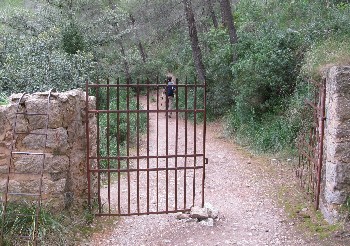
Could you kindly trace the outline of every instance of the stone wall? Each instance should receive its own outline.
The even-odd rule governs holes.
[[[350,198],[350,67],[332,67],[327,71],[326,80],[326,113],[324,147],[325,145],[325,154],[323,170],[323,190],[320,207],[327,221],[333,223],[343,219],[346,213],[344,213],[346,200]]]
[[[42,191],[44,202],[49,206],[58,209],[66,208],[80,204],[87,199],[86,156],[85,117],[85,93],[81,90],[73,90],[63,93],[52,93],[50,104],[48,128],[47,133],[45,167],[44,166]],[[9,192],[28,193],[35,193],[39,190],[40,172],[44,157],[36,155],[13,155],[13,162],[9,185]],[[13,137],[13,128],[17,102],[21,94],[11,95],[11,101],[9,105],[0,107],[0,193],[4,192],[11,155],[11,144]],[[13,151],[34,152],[43,152],[45,144],[45,135],[15,134],[15,147]],[[16,132],[45,133],[46,116],[17,115]],[[19,111],[30,113],[46,113],[48,92],[25,95]],[[89,97],[89,108],[94,108],[95,102],[94,97]],[[96,125],[96,119],[90,114],[91,126]],[[94,141],[90,141],[91,152],[95,151]],[[92,135],[94,135],[94,127],[90,127]]]

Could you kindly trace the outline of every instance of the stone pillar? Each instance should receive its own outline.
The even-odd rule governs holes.
[[[343,219],[345,213],[341,212],[343,206],[350,197],[350,67],[333,67],[328,70],[326,80],[326,114],[324,146],[325,144],[324,172],[323,193],[321,193],[321,201],[320,208],[325,217],[328,222],[333,223]]]
[[[82,202],[86,202],[87,196],[86,152],[85,121],[85,106],[86,94],[81,90],[72,90],[64,93],[52,93],[50,102],[49,121],[47,133],[45,166],[43,176],[43,203],[57,211],[64,208],[69,208],[73,205],[80,206]],[[9,186],[11,192],[28,193],[35,193],[39,186],[38,175],[40,171],[42,163],[42,157],[33,155],[17,155],[13,160],[13,168],[22,175],[12,175]],[[17,94],[11,96],[11,103],[6,106],[0,106],[0,192],[3,193],[7,176],[7,167],[10,160],[10,155],[14,120],[16,109],[16,103],[21,95]],[[41,135],[27,134],[15,134],[15,151],[34,152],[39,152],[43,151],[45,143],[45,136]],[[45,133],[45,128],[46,116],[41,116],[19,115],[16,126],[16,131],[22,132],[41,133]],[[43,92],[24,96],[20,111],[30,113],[46,113],[47,99],[48,93]],[[94,136],[96,120],[92,114],[89,116],[93,124],[90,124],[92,139],[89,146],[92,152],[95,150],[96,142]],[[95,102],[95,97],[89,97],[89,108],[94,108]]]

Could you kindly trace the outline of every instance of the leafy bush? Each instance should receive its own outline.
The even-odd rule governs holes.
[[[266,2],[250,0],[241,0],[236,9],[239,43],[235,46],[239,59],[237,63],[232,66],[233,79],[231,85],[235,96],[233,105],[227,117],[230,131],[234,133],[238,141],[250,145],[257,150],[274,152],[293,148],[293,144],[302,123],[301,115],[304,109],[304,99],[309,97],[313,94],[314,88],[302,79],[312,77],[316,79],[320,77],[319,69],[329,64],[347,64],[349,60],[348,51],[350,30],[346,23],[350,21],[348,13],[349,9],[347,4],[337,2],[326,8],[324,2],[303,0],[287,1],[275,0]]]
[[[76,54],[80,51],[84,51],[84,43],[83,36],[78,26],[73,22],[72,22],[67,26],[66,26],[62,33],[62,43],[64,51],[68,53],[69,54]]]
[[[39,20],[37,20],[38,27],[32,23],[33,14],[22,10],[17,10],[3,15],[4,21],[13,25],[18,25],[17,28],[21,30],[22,26],[34,25],[31,29],[34,35],[26,35],[21,32],[7,28],[0,40],[0,47],[1,51],[0,62],[0,86],[4,92],[8,94],[18,92],[31,92],[47,90],[51,88],[55,88],[59,90],[66,90],[83,86],[85,79],[91,78],[95,78],[97,74],[97,66],[92,53],[80,52],[76,50],[75,54],[68,54],[61,49],[61,27],[47,24],[42,27]],[[21,23],[16,19],[21,18]]]
[[[312,46],[305,56],[305,61],[301,71],[305,74],[315,79],[316,80],[320,78],[324,69],[331,66],[340,65],[350,65],[350,43],[347,37],[334,37],[317,43]]]

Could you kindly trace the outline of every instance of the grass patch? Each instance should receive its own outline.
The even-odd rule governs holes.
[[[1,205],[1,224],[4,229],[4,245],[13,245],[14,242],[18,242],[20,236],[28,236],[34,239],[35,228],[37,225],[37,239],[41,244],[46,245],[66,245],[66,240],[65,240],[67,232],[66,227],[62,223],[64,220],[64,216],[58,215],[54,215],[43,207],[39,213],[38,221],[35,220],[36,216],[36,207],[34,204],[26,203],[8,203],[6,213],[5,221],[3,221],[3,208]]]
[[[111,228],[112,224],[116,223],[117,219],[112,217],[106,218],[96,219],[92,211],[86,208],[81,211],[63,211],[58,214],[53,213],[48,209],[42,208],[39,214],[38,227],[38,242],[40,245],[61,246],[70,246],[77,245],[84,240],[88,240],[93,233],[100,232],[107,228]],[[34,230],[36,209],[33,204],[25,203],[8,203],[6,221],[2,222],[3,207],[0,208],[0,224],[4,226],[4,239],[3,246],[18,245],[18,243],[23,243],[23,245],[31,245],[32,242],[28,242],[26,241],[20,242],[18,238],[19,235],[25,235],[33,237],[35,229]],[[20,216],[25,214],[29,216]]]
[[[278,199],[279,203],[283,206],[288,216],[297,226],[301,231],[305,232],[310,236],[316,236],[320,239],[324,239],[328,238],[336,232],[341,229],[342,225],[340,223],[331,225],[325,220],[322,214],[318,209],[317,212],[314,208],[314,204],[310,201],[310,197],[306,196],[304,192],[299,190],[299,187],[293,187],[296,188],[292,190],[291,187],[281,186],[278,192]]]

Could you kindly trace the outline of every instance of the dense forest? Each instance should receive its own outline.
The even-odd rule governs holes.
[[[93,81],[108,78],[113,82],[119,77],[132,83],[137,80],[144,81],[148,78],[154,84],[158,75],[162,79],[169,71],[179,78],[180,83],[187,78],[207,83],[208,120],[221,118],[227,122],[228,132],[232,134],[239,143],[251,146],[255,150],[274,152],[292,150],[301,124],[304,99],[313,95],[313,86],[311,80],[318,81],[322,75],[322,70],[331,64],[348,64],[350,55],[350,3],[345,0],[165,0],[2,0],[0,7],[0,96],[2,101],[12,93],[42,91],[53,87],[61,91],[84,86],[86,80]]]

